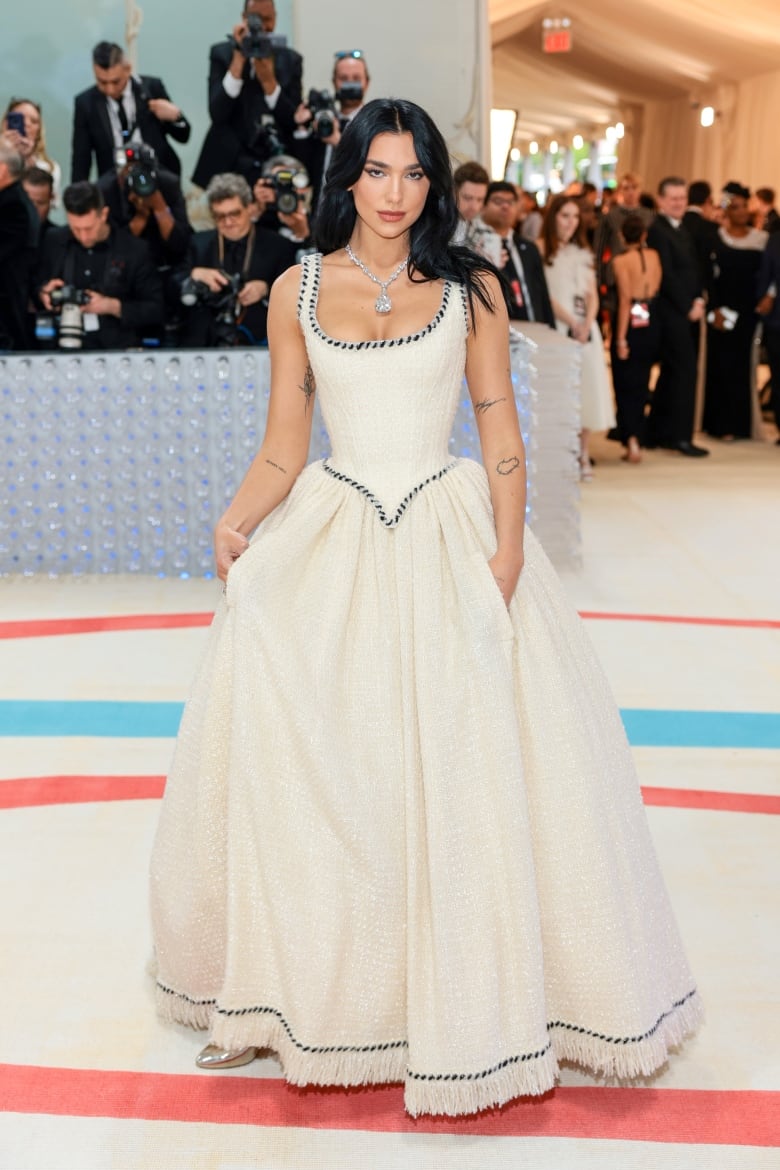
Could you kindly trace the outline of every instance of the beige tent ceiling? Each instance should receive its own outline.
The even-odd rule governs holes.
[[[489,0],[493,58],[493,105],[518,110],[517,142],[555,137],[565,141],[568,134],[596,132],[649,102],[668,101],[715,104],[718,87],[780,70],[780,0],[574,0],[559,5],[528,0]],[[542,52],[542,18],[566,16],[572,20],[572,51],[560,55]]]

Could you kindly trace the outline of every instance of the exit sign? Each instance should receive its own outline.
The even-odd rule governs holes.
[[[567,52],[571,50],[571,29],[567,28],[559,28],[561,29],[543,30],[543,51],[547,53],[554,53]]]

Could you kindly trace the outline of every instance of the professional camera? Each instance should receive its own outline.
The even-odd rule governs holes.
[[[180,297],[182,304],[189,307],[199,304],[209,309],[213,313],[215,324],[215,338],[218,345],[235,345],[238,341],[237,325],[242,309],[237,297],[244,284],[244,277],[242,273],[229,274],[222,271],[222,275],[227,279],[228,283],[217,292],[212,291],[204,282],[188,277],[182,282]]]
[[[156,154],[150,146],[142,143],[137,146],[121,148],[116,153],[116,164],[119,169],[127,168],[126,182],[128,192],[143,198],[150,196],[158,190],[159,180]]]
[[[51,290],[49,295],[52,307],[60,310],[58,328],[58,345],[64,349],[78,349],[82,347],[84,330],[82,315],[80,308],[89,304],[90,297],[88,293],[71,285],[66,284]]]
[[[273,157],[284,153],[285,148],[279,136],[278,128],[272,115],[264,114],[256,125],[255,137],[251,148],[265,158]]]
[[[307,105],[312,114],[312,131],[321,139],[329,138],[334,132],[338,124],[338,117],[334,99],[327,90],[310,89]]]
[[[348,103],[358,103],[362,102],[364,95],[363,86],[358,82],[349,82],[343,84],[336,93],[335,97],[341,104]]]
[[[244,57],[248,59],[267,59],[273,56],[275,50],[285,47],[287,43],[286,37],[278,35],[270,35],[264,33],[261,19],[255,14],[249,14],[246,18],[247,32],[237,45]]]
[[[304,170],[296,171],[289,168],[279,168],[267,177],[265,181],[275,191],[276,197],[275,201],[277,212],[291,216],[298,210],[300,197],[299,192],[308,185],[308,175]]]

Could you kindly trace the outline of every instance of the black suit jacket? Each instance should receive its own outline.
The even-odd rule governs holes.
[[[519,232],[514,232],[514,242],[521,260],[525,280],[534,315],[534,320],[548,324],[551,328],[555,329],[555,319],[544,272],[542,257],[539,250],[534,242],[523,239]],[[507,307],[511,307],[510,301]]]
[[[39,215],[18,180],[0,191],[0,349],[24,350],[31,346],[30,324],[27,310],[35,264],[40,227]]]
[[[98,291],[120,300],[122,306],[121,317],[101,316],[99,332],[84,334],[84,348],[119,349],[138,346],[148,330],[161,329],[163,322],[163,297],[160,277],[151,260],[146,244],[125,231],[112,228],[104,278]],[[48,232],[41,250],[36,285],[38,289],[54,277],[69,280],[72,262],[70,258],[81,247],[66,226]]]
[[[291,140],[295,127],[294,114],[302,99],[302,56],[292,49],[282,47],[274,55],[275,69],[281,92],[273,111],[268,107],[263,90],[255,78],[252,63],[247,59],[242,74],[244,85],[238,97],[232,99],[225,91],[223,81],[232,59],[233,45],[230,39],[211,46],[209,62],[208,97],[211,123],[191,180],[204,188],[215,174],[234,171],[243,174],[250,180],[260,176],[250,174],[249,162],[254,153],[262,160],[264,152],[256,147],[257,122],[264,114],[273,116],[285,147],[292,148]]]
[[[93,85],[75,97],[73,126],[71,182],[89,179],[94,153],[98,177],[115,168],[115,147],[106,97]],[[160,166],[179,175],[181,171],[180,160],[168,141],[168,136],[184,144],[190,139],[191,127],[185,117],[174,123],[161,121],[152,114],[148,107],[149,98],[164,98],[170,100],[165,86],[159,78],[143,75],[140,80],[134,77],[130,81],[135,99],[137,126],[144,142],[154,149]]]
[[[709,280],[711,265],[710,258],[713,250],[718,240],[718,225],[697,212],[689,210],[683,216],[682,225],[689,233],[694,242],[699,268],[699,281],[704,288]]]
[[[276,233],[256,227],[255,244],[245,281],[262,280],[271,286],[276,278],[296,262],[296,246]],[[217,345],[214,314],[205,306],[197,305],[187,311],[182,342],[189,346]],[[218,234],[216,230],[197,232],[191,239],[187,273],[196,267],[220,268],[232,276],[234,270],[219,261]],[[242,315],[242,323],[251,335],[255,343],[265,341],[267,336],[267,303],[259,302],[247,307]],[[253,344],[248,337],[244,344]]]
[[[780,232],[775,232],[770,235],[761,258],[756,295],[757,301],[767,294],[772,285],[780,290]],[[761,318],[766,326],[771,329],[780,331],[780,291],[775,294],[773,309],[771,313]],[[780,390],[778,396],[780,400]]]
[[[687,317],[695,299],[703,295],[703,283],[695,243],[686,227],[675,228],[665,216],[658,214],[648,232],[647,244],[659,252],[663,273],[659,296],[680,315]]]

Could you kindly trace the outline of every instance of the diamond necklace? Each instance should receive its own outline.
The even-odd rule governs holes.
[[[383,314],[389,313],[392,308],[392,302],[387,292],[388,286],[399,277],[408,265],[409,255],[404,260],[387,280],[383,281],[373,274],[363,262],[354,254],[348,242],[345,248],[348,258],[355,265],[372,281],[380,286],[381,291],[375,303],[376,313]]]

